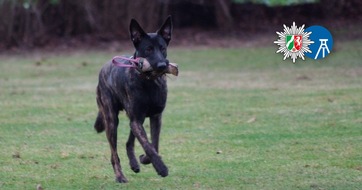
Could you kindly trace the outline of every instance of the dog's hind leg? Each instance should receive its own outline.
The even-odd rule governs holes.
[[[140,168],[137,160],[135,156],[134,147],[135,137],[132,132],[131,130],[129,136],[127,143],[126,144],[127,154],[129,159],[129,163],[132,170],[136,173],[138,173],[140,170]]]
[[[106,132],[107,138],[109,142],[111,150],[111,161],[116,177],[116,181],[121,183],[125,183],[128,182],[122,172],[120,161],[117,151],[117,132],[118,120],[118,116],[112,111],[107,114],[106,125]]]
[[[157,152],[153,145],[148,141],[147,136],[142,125],[143,122],[135,121],[136,120],[131,120],[131,128],[132,132],[136,138],[137,138],[144,150],[147,156],[148,157],[149,157],[152,164],[155,169],[160,176],[165,177],[168,175],[168,169]]]
[[[111,151],[111,162],[113,167],[117,182],[124,183],[128,182],[124,175],[123,174],[121,168],[120,160],[117,151],[117,130],[119,119],[118,121],[118,116],[119,110],[116,108],[109,95],[107,97],[107,90],[103,88],[102,93],[102,97],[101,95],[98,101],[98,103],[99,109],[102,115],[101,117],[103,118],[106,131],[106,135],[109,142],[110,147]]]

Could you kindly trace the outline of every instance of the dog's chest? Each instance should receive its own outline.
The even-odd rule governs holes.
[[[121,98],[120,101],[128,114],[144,115],[148,117],[154,115],[161,114],[166,106],[167,94],[167,87],[166,80],[161,78],[154,80],[139,80],[140,78],[135,79],[137,80],[129,80],[127,82],[120,84],[125,89],[120,91],[121,93],[119,97]]]
[[[139,97],[143,99],[143,109],[146,111],[147,115],[152,115],[162,113],[166,105],[167,95],[167,86],[165,81],[161,82],[163,83],[156,83],[145,85],[142,91],[143,91],[143,97]]]

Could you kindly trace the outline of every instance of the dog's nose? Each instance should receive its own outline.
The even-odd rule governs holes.
[[[158,70],[162,70],[166,69],[167,65],[167,63],[165,62],[160,62],[157,64],[157,68]]]

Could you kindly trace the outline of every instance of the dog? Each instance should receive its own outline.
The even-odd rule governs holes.
[[[171,17],[169,15],[160,28],[154,33],[145,33],[144,31],[135,19],[131,20],[129,29],[131,40],[135,48],[135,52],[132,58],[142,57],[147,59],[152,67],[153,72],[142,72],[134,68],[120,67],[113,65],[111,60],[105,64],[100,71],[98,85],[96,89],[96,98],[99,111],[94,126],[95,130],[99,133],[105,130],[111,151],[111,162],[115,174],[116,182],[123,183],[128,182],[122,171],[119,157],[117,151],[117,129],[119,121],[118,116],[119,112],[124,110],[130,122],[130,132],[126,146],[127,154],[131,169],[136,173],[140,172],[140,167],[135,155],[134,148],[135,138],[139,141],[145,152],[139,159],[142,164],[152,164],[158,174],[163,177],[168,176],[168,169],[159,155],[159,141],[162,122],[162,113],[166,105],[167,93],[167,84],[165,72],[169,64],[167,58],[167,48],[171,38],[173,28]],[[151,143],[147,137],[143,124],[147,116],[150,121]],[[131,64],[128,60],[123,60],[123,64]]]

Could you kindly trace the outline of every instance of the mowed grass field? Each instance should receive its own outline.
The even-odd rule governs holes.
[[[95,97],[98,73],[103,63],[112,58],[116,53],[101,51],[80,51],[56,54],[36,52],[26,55],[0,55],[0,189],[35,189],[39,183],[45,189],[269,189],[362,189],[362,41],[336,42],[332,54],[320,61],[298,59],[296,64],[282,60],[283,56],[275,53],[277,46],[221,49],[217,48],[169,48],[169,59],[179,64],[180,77],[169,76],[168,80],[169,88],[168,104],[164,113],[160,149],[163,159],[169,168],[169,176],[165,178],[158,177],[151,165],[141,166],[141,172],[136,174],[129,168],[125,145],[129,132],[128,121],[124,113],[120,114],[118,147],[124,172],[129,181],[128,185],[115,183],[113,171],[110,162],[110,149],[104,133],[96,134],[93,125],[97,112]],[[137,142],[136,155],[144,154]],[[147,119],[144,125],[149,132],[149,125]],[[125,51],[118,54],[133,52]]]

